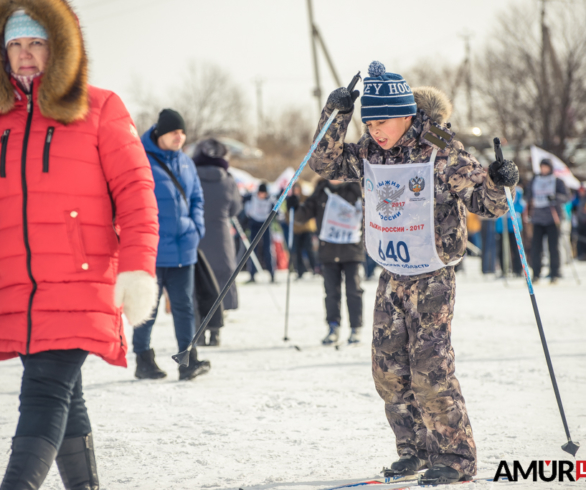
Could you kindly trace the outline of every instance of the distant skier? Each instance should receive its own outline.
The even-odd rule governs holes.
[[[326,316],[329,331],[322,342],[325,346],[338,342],[340,331],[342,281],[344,277],[351,332],[348,343],[359,343],[362,324],[363,303],[362,298],[363,292],[360,282],[360,271],[364,258],[364,251],[362,241],[362,191],[358,183],[329,181],[324,179],[318,183],[312,195],[301,205],[290,199],[289,204],[296,208],[295,223],[303,223],[313,218],[316,219],[319,236],[319,259],[322,264],[322,272],[324,277]]]
[[[560,262],[559,243],[560,227],[563,216],[561,207],[568,199],[567,189],[563,181],[554,175],[552,161],[544,158],[540,163],[540,174],[536,175],[528,187],[527,192],[527,199],[529,203],[529,212],[531,221],[533,225],[533,236],[531,246],[531,266],[533,270],[533,282],[537,283],[540,279],[542,264],[543,240],[547,235],[549,254],[549,275],[551,283],[556,283],[560,276]]]
[[[275,199],[269,195],[266,183],[261,183],[258,188],[257,192],[244,199],[244,212],[248,219],[251,234],[250,241],[252,242],[261,229],[264,222],[270,214],[275,203]],[[273,255],[271,247],[271,231],[269,226],[262,238],[262,256],[266,267],[269,271],[271,278],[271,282],[275,282],[275,267]],[[258,271],[251,259],[249,262],[249,269],[251,277],[249,282],[255,283],[255,276]]]
[[[373,62],[364,81],[361,116],[368,129],[357,144],[344,144],[345,134],[352,118],[353,104],[359,93],[340,88],[331,93],[318,125],[320,129],[335,108],[341,111],[309,161],[310,167],[325,178],[362,182],[365,198],[365,242],[368,253],[384,269],[381,275],[375,303],[372,365],[376,389],[384,400],[387,418],[395,434],[399,460],[392,464],[389,474],[411,474],[428,466],[422,481],[433,484],[458,481],[476,474],[476,448],[461,389],[455,376],[454,355],[450,338],[455,298],[455,266],[463,257],[467,244],[466,209],[481,216],[495,218],[508,211],[503,186],[515,186],[519,171],[513,162],[493,162],[487,171],[456,141],[446,122],[451,112],[451,104],[443,93],[431,86],[413,90],[399,74],[387,73],[381,62]]]

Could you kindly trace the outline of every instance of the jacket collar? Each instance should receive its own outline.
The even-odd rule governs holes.
[[[181,150],[177,151],[167,150],[163,150],[159,148],[155,141],[153,134],[156,125],[154,125],[144,133],[141,139],[146,152],[153,153],[163,160],[166,160],[175,158],[181,153]]]

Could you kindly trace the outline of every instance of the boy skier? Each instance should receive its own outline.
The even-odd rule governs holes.
[[[400,75],[385,72],[384,64],[374,61],[369,68],[369,77],[364,79],[361,116],[368,129],[357,144],[345,144],[344,139],[359,92],[340,88],[330,94],[318,126],[318,132],[335,108],[340,111],[309,162],[310,167],[324,178],[362,182],[365,206],[365,245],[370,256],[383,268],[377,292],[374,316],[372,363],[376,389],[385,402],[386,416],[395,435],[399,459],[386,471],[385,476],[411,474],[428,467],[421,480],[428,484],[448,483],[466,479],[476,474],[476,448],[461,389],[455,376],[454,355],[450,339],[455,297],[455,266],[464,255],[467,240],[466,210],[487,218],[498,218],[508,210],[503,186],[513,187],[518,181],[518,169],[513,162],[493,162],[487,171],[456,141],[446,122],[451,113],[451,104],[443,93],[431,86],[412,90]]]

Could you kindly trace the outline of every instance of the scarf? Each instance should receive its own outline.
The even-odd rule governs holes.
[[[18,75],[11,71],[11,76],[15,79],[26,94],[30,94],[32,84],[35,78],[40,77],[44,72],[39,72],[33,75],[24,76]]]
[[[228,172],[229,165],[228,161],[222,158],[213,158],[203,154],[203,152],[193,157],[193,160],[196,166],[214,166],[222,168]]]

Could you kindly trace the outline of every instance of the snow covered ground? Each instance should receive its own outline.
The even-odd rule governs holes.
[[[112,367],[91,355],[83,369],[85,392],[94,431],[102,489],[194,489],[299,490],[328,488],[353,479],[373,478],[395,459],[394,438],[384,416],[383,403],[376,393],[370,373],[370,329],[376,282],[365,282],[365,340],[361,345],[337,350],[319,345],[325,332],[322,282],[319,277],[292,283],[290,337],[301,351],[283,343],[283,313],[285,301],[285,276],[280,275],[278,285],[240,285],[241,310],[230,314],[220,348],[202,348],[200,357],[210,359],[213,371],[192,382],[177,382],[177,367],[170,356],[177,351],[171,317],[161,312],[155,328],[153,344],[159,365],[170,374],[164,381],[138,381],[133,378],[134,354],[129,354],[129,370]],[[480,276],[478,259],[468,259],[466,272],[459,275],[453,338],[457,361],[457,375],[463,387],[478,448],[480,474],[493,475],[499,460],[570,459],[560,448],[565,439],[524,280],[514,279],[507,288],[501,280]],[[586,445],[586,286],[577,286],[566,266],[565,277],[557,286],[537,285],[536,292],[573,439]],[[0,476],[8,461],[10,441],[16,426],[21,365],[17,359],[0,363]],[[63,489],[54,466],[43,488]],[[578,264],[582,278],[586,282],[586,263]],[[584,488],[585,479],[577,483],[557,485]],[[492,488],[502,484],[486,483],[474,488]],[[514,488],[533,488],[537,484],[522,483]],[[542,488],[557,488],[556,484],[538,484]],[[586,460],[586,447],[577,454]],[[344,337],[350,332],[344,319]]]

